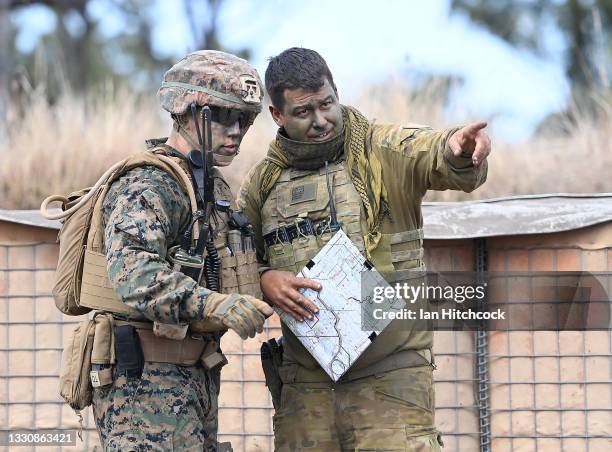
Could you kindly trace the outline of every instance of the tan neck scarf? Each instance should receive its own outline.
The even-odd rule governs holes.
[[[325,162],[333,162],[339,159],[343,153],[344,131],[332,138],[323,142],[307,142],[295,141],[288,138],[282,130],[278,130],[276,141],[283,154],[287,159],[288,166],[301,170],[312,170],[317,169],[325,165]]]
[[[371,253],[377,246],[381,237],[381,223],[384,216],[388,214],[387,192],[382,179],[382,168],[380,162],[374,153],[366,149],[365,142],[370,125],[367,119],[357,110],[351,107],[342,105],[342,110],[344,122],[344,151],[350,176],[354,186],[360,196],[365,212],[368,230],[364,237],[366,256],[371,260]],[[262,204],[266,199],[281,174],[282,170],[290,167],[289,160],[276,139],[271,143],[262,167],[261,188],[261,196]]]

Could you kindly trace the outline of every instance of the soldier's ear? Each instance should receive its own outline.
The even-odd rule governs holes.
[[[278,126],[282,128],[284,125],[284,118],[282,112],[278,109],[272,105],[269,105],[269,110],[274,121],[277,125]]]

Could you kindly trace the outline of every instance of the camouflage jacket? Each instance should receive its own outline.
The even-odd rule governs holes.
[[[188,226],[192,215],[188,197],[174,178],[162,170],[149,166],[132,169],[112,185],[103,203],[104,241],[108,276],[120,300],[136,310],[143,315],[131,320],[148,320],[174,324],[202,319],[205,301],[210,291],[200,286],[191,278],[178,271],[174,271],[166,259],[167,250],[172,246],[179,243],[180,236]]]
[[[382,167],[382,177],[387,191],[390,214],[385,217],[381,225],[382,239],[376,252],[390,254],[395,251],[390,239],[392,235],[423,228],[421,202],[428,190],[459,190],[471,192],[485,182],[487,173],[487,161],[483,162],[479,167],[473,167],[470,157],[455,157],[448,146],[449,139],[458,127],[442,131],[435,131],[427,127],[418,126],[382,125],[375,124],[370,126],[365,139],[366,151],[374,153],[378,158]],[[360,369],[375,363],[398,351],[412,349],[424,349],[433,347],[433,334],[429,331],[407,331],[401,320],[396,320],[387,327],[357,361],[351,369]],[[262,224],[267,221],[262,216],[262,207],[266,200],[261,198],[262,164],[252,169],[240,189],[239,204],[254,227],[259,260],[262,265],[268,265],[262,234]],[[288,362],[296,362],[310,369],[319,368],[318,364],[289,329],[283,325],[283,334],[285,338],[284,357]],[[340,215],[343,204],[339,203],[335,205]],[[362,214],[361,229],[365,228]]]

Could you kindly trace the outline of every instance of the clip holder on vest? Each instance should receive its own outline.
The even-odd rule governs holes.
[[[204,261],[200,255],[191,254],[187,251],[183,249],[180,245],[172,246],[168,251],[168,259],[173,266],[174,271],[180,271],[182,267],[201,269],[204,265]]]
[[[282,243],[291,243],[296,238],[302,236],[316,235],[316,226],[310,218],[304,218],[291,225],[283,226],[265,235],[264,238],[266,245],[270,246]]]
[[[253,228],[245,214],[241,211],[231,211],[228,223],[230,229],[228,233],[228,244],[233,256],[242,253],[247,253],[255,249],[254,240],[254,232]]]

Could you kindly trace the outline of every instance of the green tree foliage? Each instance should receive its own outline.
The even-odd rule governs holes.
[[[609,40],[612,29],[612,2],[608,0],[501,0],[494,1],[481,0],[452,0],[451,6],[453,11],[466,13],[472,20],[513,45],[533,51],[539,55],[546,56],[545,34],[555,30],[561,33],[566,43],[565,67],[568,78],[574,86],[590,87],[602,84],[608,86],[610,81],[607,69],[612,51]]]
[[[548,33],[560,33],[565,45],[564,63],[565,71],[571,87],[571,99],[565,111],[554,113],[545,118],[538,127],[537,132],[547,134],[569,133],[580,121],[586,118],[605,121],[610,119],[609,107],[612,96],[610,88],[612,63],[612,1],[605,0],[451,0],[452,11],[466,13],[470,19],[514,46],[531,51],[543,57],[550,57],[550,50],[546,47]]]
[[[108,12],[126,25],[121,32],[110,38],[102,33],[99,16],[92,14],[90,6],[93,2],[89,0],[9,0],[0,3],[0,20],[10,18],[12,14],[25,11],[34,5],[47,7],[56,17],[55,30],[38,41],[37,51],[30,54],[21,54],[14,44],[15,27],[7,31],[3,26],[3,34],[9,34],[0,54],[0,73],[6,73],[20,64],[35,82],[45,85],[47,94],[52,99],[67,86],[76,93],[93,89],[111,80],[117,83],[128,82],[139,91],[153,88],[158,84],[162,74],[174,63],[179,55],[162,55],[154,49],[153,39],[155,0],[107,0]],[[224,50],[218,34],[217,19],[224,0],[182,0],[189,25],[186,35],[192,34],[191,51],[200,48]],[[248,50],[242,49],[235,53],[248,55]],[[181,8],[181,3],[177,2],[177,7]]]

